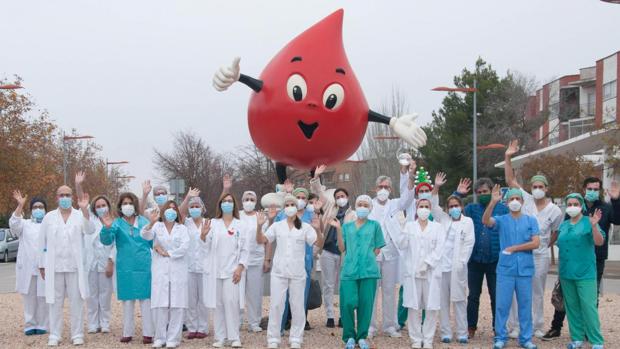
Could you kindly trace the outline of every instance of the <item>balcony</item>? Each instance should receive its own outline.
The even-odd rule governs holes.
[[[568,121],[568,138],[574,138],[581,135],[594,130],[595,124],[594,117],[587,117],[585,118],[573,119]]]

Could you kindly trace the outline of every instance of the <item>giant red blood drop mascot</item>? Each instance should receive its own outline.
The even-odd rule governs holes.
[[[261,74],[259,80],[240,73],[239,58],[235,59],[232,66],[219,68],[213,79],[214,87],[219,91],[225,90],[236,81],[242,82],[254,90],[249,103],[248,114],[249,129],[254,142],[261,151],[276,162],[279,180],[284,181],[286,165],[307,170],[321,164],[332,164],[345,160],[355,152],[362,141],[369,121],[388,124],[397,135],[416,148],[425,145],[427,135],[413,122],[415,115],[391,118],[370,110],[355,74],[350,65],[345,52],[342,39],[343,10],[339,9],[295,38],[272,59]]]

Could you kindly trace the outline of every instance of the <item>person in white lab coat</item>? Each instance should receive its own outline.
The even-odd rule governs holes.
[[[88,273],[89,295],[87,300],[88,328],[88,333],[95,333],[100,331],[104,333],[110,333],[111,298],[113,289],[114,260],[114,245],[103,245],[100,240],[100,233],[103,226],[99,218],[110,214],[110,201],[106,196],[100,195],[93,199],[90,206],[91,211],[90,222],[90,228],[94,231],[85,237],[86,270]]]
[[[27,198],[19,190],[15,190],[12,194],[18,205],[9,220],[9,226],[12,233],[19,239],[18,252],[16,263],[16,292],[22,295],[24,307],[24,335],[38,335],[47,333],[48,323],[48,311],[44,296],[44,281],[38,271],[38,256],[39,238],[41,223],[45,215],[47,208],[46,202],[40,198],[33,198],[30,202],[31,219],[25,219],[24,208]]]
[[[271,242],[259,243],[251,236],[251,232],[248,238],[248,246],[249,252],[248,265],[245,274],[245,282],[246,286],[245,291],[246,314],[248,325],[248,331],[257,333],[262,331],[260,324],[262,313],[262,303],[264,292],[264,274],[270,271],[271,267]],[[256,209],[257,197],[256,193],[252,191],[245,191],[242,196],[242,209],[239,213],[241,221],[245,223],[248,228],[255,227],[257,223],[257,213]]]
[[[438,204],[438,188],[445,183],[445,174],[438,172],[433,190],[433,204],[432,215],[435,221],[442,225],[446,234],[439,268],[442,270],[440,312],[440,334],[442,343],[450,343],[452,339],[452,333],[450,312],[451,306],[454,310],[454,316],[456,324],[456,333],[458,344],[468,344],[467,315],[466,311],[467,305],[467,263],[472,252],[475,241],[474,224],[470,218],[463,215],[463,204],[461,198],[456,196],[449,196],[446,204],[448,213],[444,212]]]
[[[156,328],[154,342],[152,347],[159,348],[166,346],[166,348],[175,348],[180,345],[182,332],[184,312],[188,304],[188,265],[186,256],[190,240],[186,226],[180,223],[181,215],[175,201],[168,201],[160,207],[162,211],[154,210],[150,212],[149,217],[150,223],[141,229],[140,236],[147,241],[153,241],[151,304]]]
[[[431,209],[431,202],[426,199],[418,199],[416,205],[417,220],[407,222],[404,228],[404,233],[397,246],[404,251],[403,258],[403,306],[408,308],[408,318],[407,322],[409,333],[412,343],[412,348],[432,348],[438,313],[440,306],[440,290],[442,278],[441,260],[445,235],[444,229],[440,223],[429,220]],[[422,313],[425,309],[425,318],[422,325]]]
[[[214,323],[215,327],[215,338],[214,347],[221,348],[228,344],[235,348],[242,347],[239,334],[240,320],[240,310],[244,308],[245,286],[243,280],[243,273],[247,266],[249,253],[248,248],[248,238],[250,230],[239,218],[238,205],[232,194],[223,194],[217,202],[215,218],[211,220],[209,229],[201,234],[201,240],[207,253],[204,283],[205,301],[207,308],[215,309]]]
[[[400,253],[397,244],[401,237],[401,226],[397,216],[403,211],[407,211],[414,201],[414,190],[413,176],[409,173],[415,170],[415,166],[402,165],[400,175],[400,199],[389,199],[392,189],[392,181],[390,177],[384,176],[379,176],[376,181],[376,197],[373,201],[372,208],[368,218],[379,222],[384,236],[385,244],[377,258],[382,278],[377,284],[377,296],[379,292],[380,287],[381,292],[383,319],[382,329],[385,334],[391,337],[401,337],[397,320],[397,301],[395,291],[399,276],[398,274]],[[378,328],[377,321],[377,297],[375,297],[375,304],[368,338],[375,336]]]
[[[262,212],[257,219],[256,234],[257,243],[263,243],[276,241],[277,246],[275,253],[270,285],[271,302],[270,306],[267,339],[269,348],[278,348],[281,340],[281,320],[288,290],[289,300],[292,316],[289,342],[292,349],[301,348],[305,323],[304,298],[306,279],[304,259],[300,257],[305,255],[306,244],[313,245],[317,238],[317,232],[320,228],[320,223],[317,216],[313,219],[312,226],[301,221],[297,214],[297,199],[292,195],[288,194],[284,199],[284,211],[286,218],[270,225],[267,231],[263,234],[263,226],[268,218]],[[271,224],[277,215],[276,209],[270,208],[268,217]]]
[[[208,219],[204,217],[206,212],[204,204],[199,196],[199,191],[195,190],[192,195],[187,201],[188,211],[189,215],[185,218],[185,226],[187,227],[190,241],[187,256],[189,269],[188,280],[188,307],[185,316],[185,322],[188,328],[188,332],[187,339],[201,339],[206,337],[209,332],[209,312],[205,304],[204,295],[204,267],[206,255],[205,251],[201,246],[200,239],[201,231],[204,225],[208,223]]]
[[[90,197],[85,193],[78,201],[81,212],[73,208],[72,191],[70,187],[63,185],[57,189],[56,194],[59,207],[46,214],[41,224],[39,239],[39,266],[41,275],[45,280],[45,293],[46,301],[49,305],[49,316],[50,332],[47,346],[57,346],[61,340],[63,321],[63,308],[65,295],[69,300],[71,325],[71,338],[74,345],[84,345],[83,320],[83,304],[88,295],[88,285],[84,262],[85,255],[83,250],[84,242],[83,235],[94,232],[90,227],[88,207]]]

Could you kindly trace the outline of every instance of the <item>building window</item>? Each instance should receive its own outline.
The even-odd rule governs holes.
[[[343,182],[344,180],[344,176],[342,173],[338,175],[338,178],[339,182]]]
[[[616,97],[617,90],[616,92],[616,90],[617,80],[616,80],[603,84],[603,100],[606,100],[611,99]]]
[[[344,181],[347,182],[351,181],[350,180],[350,175],[349,173],[345,173],[344,177]]]

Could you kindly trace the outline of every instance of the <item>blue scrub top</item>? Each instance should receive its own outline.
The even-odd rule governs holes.
[[[502,253],[505,249],[511,246],[518,245],[530,242],[533,236],[539,235],[539,228],[536,218],[530,215],[522,214],[517,218],[513,218],[511,214],[504,214],[506,215],[494,216],[497,228],[499,232],[500,246],[499,260],[496,271],[499,274],[510,276],[533,276],[535,272],[533,255],[531,251],[524,251],[514,252],[509,255]]]

